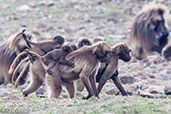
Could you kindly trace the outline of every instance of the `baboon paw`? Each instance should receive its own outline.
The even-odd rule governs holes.
[[[23,92],[23,96],[26,97],[29,95],[25,92]]]
[[[90,95],[86,96],[88,97],[84,97],[81,99],[86,100],[88,99],[92,96]]]

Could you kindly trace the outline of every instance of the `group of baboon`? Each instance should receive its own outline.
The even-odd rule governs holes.
[[[45,83],[49,94],[47,95],[51,98],[58,98],[62,90],[62,87],[65,86],[70,98],[74,98],[76,89],[82,91],[84,87],[88,90],[88,95],[82,99],[87,99],[93,96],[98,97],[101,90],[107,80],[111,79],[120,91],[122,95],[127,95],[127,94],[120,82],[118,75],[118,63],[119,59],[125,62],[129,62],[132,56],[140,60],[156,52],[162,55],[169,60],[171,53],[171,46],[167,45],[168,41],[169,32],[166,27],[166,19],[163,17],[166,11],[163,6],[155,5],[148,8],[143,9],[136,17],[131,30],[131,33],[128,44],[124,43],[119,43],[111,47],[105,42],[101,41],[94,43],[90,40],[86,38],[80,39],[77,44],[71,43],[65,43],[65,38],[60,35],[55,36],[53,40],[40,42],[37,43],[32,41],[31,35],[26,33],[24,28],[21,32],[14,35],[7,41],[0,45],[0,84],[4,84],[13,83],[16,87],[25,83],[29,73],[30,78],[28,87],[22,91],[23,95],[25,97],[34,92],[44,83]],[[99,85],[96,88],[96,83]],[[74,86],[77,85],[77,88]]]

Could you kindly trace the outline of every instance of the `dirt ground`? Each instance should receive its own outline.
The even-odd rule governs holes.
[[[19,31],[23,28],[26,28],[38,41],[43,40],[52,39],[55,35],[60,35],[64,36],[67,42],[77,42],[79,38],[87,37],[93,41],[98,40],[104,40],[111,46],[121,42],[127,42],[129,37],[131,27],[136,14],[140,11],[143,6],[151,2],[155,2],[163,4],[167,6],[169,12],[171,13],[171,0],[100,0],[57,0],[59,1],[51,0],[0,0],[0,37],[1,41],[6,41],[13,34]],[[27,114],[29,111],[25,110],[26,107],[32,107],[32,110],[38,106],[38,111],[35,109],[34,113],[54,113],[59,113],[63,112],[70,113],[75,113],[73,110],[80,113],[89,113],[88,108],[84,108],[91,105],[92,108],[100,104],[100,107],[96,107],[96,111],[90,113],[99,113],[101,112],[108,113],[114,110],[101,111],[99,110],[110,106],[111,102],[107,102],[112,99],[121,99],[115,102],[124,102],[129,103],[133,101],[136,102],[136,99],[142,103],[146,102],[146,99],[129,97],[127,98],[120,96],[116,97],[114,96],[120,94],[116,87],[110,79],[104,87],[100,96],[101,100],[97,101],[97,99],[88,102],[80,99],[88,93],[85,89],[82,93],[77,92],[77,97],[74,101],[67,98],[65,93],[62,94],[58,100],[35,97],[34,93],[27,98],[23,98],[21,94],[21,87],[14,89],[12,85],[0,85],[0,113],[4,113],[2,109],[7,106],[13,107],[9,109],[15,109],[15,107],[22,107],[20,111],[24,109]],[[149,101],[141,107],[146,108],[145,105],[150,106],[149,102],[156,103],[162,111],[156,113],[167,113],[171,112],[171,97],[164,94],[164,90],[171,91],[171,62],[166,60],[157,54],[147,58],[147,59],[140,61],[133,59],[129,63],[125,63],[119,60],[119,76],[123,85],[127,92],[135,94],[141,94],[147,96],[147,97],[164,98],[162,106],[160,106],[160,101]],[[114,113],[138,113],[136,112],[131,112],[129,106],[126,112],[119,106],[119,111]],[[46,92],[43,86],[36,95],[43,94],[46,98]],[[102,105],[105,100],[109,105]],[[143,110],[136,108],[140,114]],[[84,104],[83,108],[80,109],[80,104]],[[155,112],[156,111],[151,111],[152,107],[147,113]],[[68,112],[66,107],[72,107]],[[55,107],[60,107],[59,110],[55,110]],[[50,106],[52,111],[48,112]],[[95,105],[92,106],[92,104],[96,101]],[[76,105],[79,105],[78,109]]]

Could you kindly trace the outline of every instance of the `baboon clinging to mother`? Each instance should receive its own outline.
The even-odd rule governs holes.
[[[74,64],[72,62],[65,60],[65,58],[71,51],[72,53],[72,50],[70,46],[66,45],[65,45],[60,48],[62,49],[55,49],[47,53],[47,54],[43,56],[40,55],[36,53],[33,53],[38,55],[35,56],[39,58],[38,59],[42,60],[40,61],[42,65],[43,65],[46,70],[46,72],[50,75],[52,75],[51,69],[53,69],[57,63],[70,66],[70,67],[74,67]],[[29,54],[30,60],[32,63],[34,62],[36,58],[33,56],[32,56],[31,52],[28,51],[28,50],[24,50]]]
[[[156,5],[152,6],[148,6],[148,8],[146,7],[138,14],[133,24],[131,31],[131,35],[129,41],[132,51],[133,55],[138,59],[140,60],[143,59],[149,55],[153,54],[153,52],[157,52],[157,53],[161,54],[163,48],[168,42],[168,37],[169,33],[165,25],[165,20],[164,15],[166,10],[165,10],[164,6]]]

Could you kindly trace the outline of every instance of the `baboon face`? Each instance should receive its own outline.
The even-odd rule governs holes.
[[[162,52],[162,55],[166,60],[171,61],[171,45],[169,45],[165,47],[164,48]]]
[[[85,40],[80,43],[82,44],[81,47],[88,45],[87,46],[92,44],[89,42],[90,41]]]
[[[110,45],[109,47],[106,43],[102,42],[103,43],[99,43],[96,48],[95,53],[97,57],[100,61],[100,62],[104,62],[102,63],[107,62],[107,64],[110,60],[110,56],[109,55],[111,51]]]
[[[123,60],[125,62],[129,62],[131,60],[131,56],[130,55],[131,50],[126,44],[123,44],[119,45],[118,49],[119,47],[118,51],[119,51],[117,55],[119,56],[119,59]]]
[[[162,46],[164,42],[164,40],[166,40],[169,34],[169,33],[165,25],[165,21],[163,15],[164,12],[162,10],[158,9],[159,10],[155,11],[156,12],[152,14],[154,15],[150,17],[152,17],[150,20],[150,28],[153,30],[155,38],[158,40],[159,40],[159,45]]]
[[[64,52],[68,53],[72,52],[72,48],[70,46],[66,45],[67,46],[63,46],[62,49]]]

